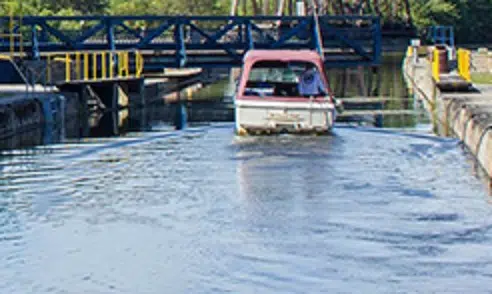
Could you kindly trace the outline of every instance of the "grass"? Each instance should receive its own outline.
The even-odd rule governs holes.
[[[472,73],[471,76],[472,82],[476,84],[492,84],[492,73]]]

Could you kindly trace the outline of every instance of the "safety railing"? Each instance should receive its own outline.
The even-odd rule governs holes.
[[[469,50],[463,49],[458,49],[457,51],[457,55],[458,71],[459,75],[468,82],[472,81],[471,80],[470,67],[470,59],[471,53]]]
[[[47,71],[47,77],[48,83],[52,84],[54,80],[53,75],[53,65],[58,62],[64,64],[64,81],[66,82],[115,79],[132,77],[139,78],[143,75],[144,61],[142,54],[138,51],[77,51],[62,54],[56,53],[46,55]]]
[[[433,51],[432,64],[432,76],[436,83],[440,81],[440,66],[439,51],[438,49],[434,49]]]
[[[0,39],[4,39],[8,40],[10,56],[14,56],[17,54],[22,54],[24,50],[23,45],[24,42],[22,33],[16,31],[23,27],[23,17],[22,0],[17,3],[14,1],[1,1],[0,4],[4,9],[4,11],[8,11],[8,26],[6,31],[0,32]],[[16,5],[19,5],[19,15],[15,15]],[[17,43],[20,46],[16,46]]]
[[[23,16],[21,29],[24,34],[24,50],[33,56],[39,56],[46,52],[64,52],[75,49],[82,50],[134,50],[161,51],[168,58],[160,58],[152,64],[158,67],[192,67],[233,65],[242,66],[243,52],[253,49],[263,49],[268,50],[289,49],[296,50],[301,49],[348,48],[355,58],[337,59],[330,61],[330,66],[379,65],[381,61],[381,26],[379,17],[348,15],[339,16],[325,15],[319,17],[320,32],[314,33],[314,18],[310,16],[250,16],[232,17],[227,15],[219,16],[188,16],[184,15],[170,16],[145,15],[135,16]],[[8,52],[8,42],[0,43],[0,52]],[[142,24],[147,28],[143,30],[136,27],[136,23]],[[68,26],[78,28],[74,30],[61,29]],[[0,21],[7,21],[7,17],[0,15]]]

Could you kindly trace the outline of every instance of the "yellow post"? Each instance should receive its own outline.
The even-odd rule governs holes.
[[[412,46],[408,46],[407,49],[407,57],[409,57],[413,55],[413,48]]]
[[[457,51],[457,55],[458,71],[458,72],[461,77],[463,74],[463,54],[462,49],[458,49]]]
[[[101,78],[106,78],[107,69],[106,64],[106,52],[102,51],[104,52],[101,52],[101,63],[102,69]]]
[[[123,52],[118,52],[118,76],[120,77],[122,76],[123,68]]]
[[[70,62],[71,62],[70,58],[70,54],[68,53],[66,53],[65,56],[65,62],[66,78],[66,82],[69,82],[71,78],[71,69]]]
[[[137,78],[141,78],[140,77],[143,71],[144,64],[144,60],[141,53],[138,50],[137,52],[136,50],[135,55],[136,70],[135,73]]]
[[[436,49],[434,49],[433,53],[432,72],[433,77],[437,83],[438,82],[440,81],[440,77],[439,72],[440,71],[439,64],[439,51]]]
[[[49,53],[47,56],[47,80],[50,84],[52,82],[51,65],[51,56]]]
[[[127,51],[128,52],[124,52],[124,63],[125,77],[128,77],[129,73],[129,52]]]
[[[97,52],[93,52],[92,55],[93,53],[93,65],[92,63],[93,69],[93,80],[96,80],[97,78]]]
[[[463,49],[459,49],[457,53],[458,57],[458,71],[461,77],[467,81],[467,82],[471,82],[470,65],[470,51],[468,50]]]
[[[110,51],[109,54],[109,75],[111,76],[108,76],[112,79],[114,75],[114,55],[113,51]]]
[[[76,66],[75,64],[76,70],[76,79],[79,80],[81,79],[81,67],[80,52],[76,52],[75,54],[75,58]]]
[[[89,55],[86,51],[84,54],[84,80],[88,80],[89,78]]]
[[[129,58],[127,50],[126,52],[119,52],[119,76],[122,77],[127,77],[128,75],[129,69],[128,71]]]

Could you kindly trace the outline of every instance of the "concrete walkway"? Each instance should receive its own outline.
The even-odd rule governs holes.
[[[425,59],[421,58],[417,64],[412,63],[412,58],[407,57],[404,62],[403,67],[406,77],[416,97],[424,101],[427,109],[432,117],[435,131],[442,135],[456,137],[460,139],[474,156],[486,172],[491,179],[492,177],[492,86],[488,85],[474,85],[476,91],[472,92],[456,92],[450,93],[440,92],[434,83],[431,73],[431,63]]]

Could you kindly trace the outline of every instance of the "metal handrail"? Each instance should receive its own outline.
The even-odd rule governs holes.
[[[141,78],[144,67],[144,60],[140,51],[118,50],[101,50],[99,51],[77,51],[69,53],[59,54],[55,53],[46,55],[47,67],[47,77],[49,83],[53,83],[53,78],[51,66],[53,62],[60,62],[65,64],[65,82],[97,80],[103,80],[119,78]],[[132,58],[135,65],[132,69],[130,67]],[[75,76],[72,75],[72,71],[75,71]],[[131,57],[133,53],[133,58]]]

